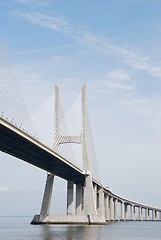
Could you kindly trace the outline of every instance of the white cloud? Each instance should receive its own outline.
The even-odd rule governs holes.
[[[107,102],[111,102],[113,104],[119,102],[120,102],[121,99],[129,98],[134,95],[134,93],[136,89],[136,84],[135,82],[131,77],[130,73],[123,69],[117,69],[106,73],[105,76],[100,79],[93,80],[88,86],[89,92],[93,92],[93,96],[89,96],[93,99],[93,98],[102,99]]]
[[[9,56],[14,55],[22,55],[26,54],[39,53],[43,52],[52,51],[56,50],[63,49],[71,48],[76,46],[76,44],[67,44],[69,45],[64,45],[56,47],[46,48],[37,49],[35,50],[36,49],[31,50],[33,49],[26,51],[24,51],[16,52],[8,54]]]
[[[129,101],[122,103],[130,108],[134,111],[134,110],[138,113],[143,116],[144,116],[148,117],[153,116],[155,120],[160,112],[159,110],[161,103],[161,98],[157,97],[142,97],[136,96],[133,98],[129,99]]]
[[[137,84],[132,77],[127,71],[121,69],[117,69],[110,72],[108,72],[104,78],[95,81],[88,85],[95,98],[97,97],[97,101],[106,105],[107,111],[111,111],[116,113],[118,115],[125,115],[126,119],[128,118],[135,119],[136,123],[138,120],[140,125],[141,121],[143,125],[161,131],[161,113],[160,109],[161,103],[161,97],[156,95],[157,96],[150,96],[146,94],[142,95],[142,92],[139,91]]]
[[[8,192],[9,191],[8,187],[2,186],[0,186],[0,193],[3,192]]]
[[[152,63],[150,57],[142,54],[140,52],[138,49],[127,49],[116,45],[112,43],[108,40],[107,39],[103,39],[85,30],[86,31],[80,31],[78,35],[74,37],[79,43],[88,45],[88,46],[93,48],[95,49],[102,54],[107,55],[113,55],[118,58],[120,59],[127,64],[127,65],[136,70],[143,70],[147,72],[152,76],[156,77],[161,78],[161,64],[159,63]]]
[[[22,4],[27,3],[30,1],[28,0],[15,0],[15,2],[22,3]]]
[[[130,80],[130,76],[126,71],[118,69],[119,70],[111,71],[108,75],[108,77],[116,79],[126,80]]]
[[[42,0],[14,0],[14,2],[22,4],[26,4],[27,6],[27,4],[31,5],[35,5],[46,6],[47,2],[46,0],[45,2]]]
[[[31,1],[29,0],[15,0],[15,2],[23,4],[29,3]]]
[[[28,22],[33,23],[31,24],[37,25],[41,27],[48,28],[48,29],[60,32],[67,33],[71,33],[71,31],[72,31],[70,26],[62,17],[58,16],[50,16],[43,14],[39,12],[29,13],[21,11],[14,11],[16,12],[12,12],[11,15],[22,18],[23,19]]]
[[[149,71],[151,75],[156,77],[161,78],[161,63],[157,64],[159,65],[153,66],[149,69]]]
[[[106,38],[102,38],[89,32],[89,31],[84,28],[83,30],[78,27],[76,30],[61,16],[56,15],[54,16],[50,16],[46,14],[43,14],[39,12],[30,12],[32,13],[21,11],[15,11],[11,13],[12,16],[20,18],[35,25],[62,33],[75,40],[75,42],[81,45],[86,46],[90,48],[94,48],[98,52],[104,55],[112,55],[116,57],[133,69],[141,71],[139,70],[145,71],[152,76],[159,78],[161,78],[161,64],[157,62],[153,63],[149,56],[141,53],[141,51],[135,48],[131,49],[126,48],[116,45],[111,42]],[[29,2],[31,0],[16,0],[25,3]],[[40,0],[35,2],[41,3]]]
[[[127,93],[130,93],[136,89],[136,87],[134,81],[132,81],[130,74],[126,71],[121,69],[117,69],[107,73],[107,74],[101,82],[101,86],[105,86],[103,87],[104,91],[106,88],[107,93],[108,93],[106,97],[113,95],[114,96],[119,94],[120,95],[124,95],[124,93],[127,97]],[[100,82],[99,83],[100,85]]]

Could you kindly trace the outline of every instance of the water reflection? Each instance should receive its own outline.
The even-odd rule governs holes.
[[[41,226],[42,234],[42,239],[45,240],[55,240],[59,239],[66,240],[75,240],[82,239],[86,240],[95,239],[101,239],[99,238],[98,237],[98,226],[94,226],[76,225],[43,225]],[[99,228],[101,227],[100,225]]]
[[[153,240],[161,240],[161,222],[112,222],[106,225],[99,226],[95,225],[87,226],[89,225],[29,225],[30,219],[29,217],[0,217],[0,240],[146,240],[144,239]]]
[[[161,223],[143,222],[120,222],[116,223],[110,223],[106,225],[101,226],[93,225],[87,226],[89,225],[45,225],[41,226],[41,240],[96,240],[141,240],[145,239],[156,240],[160,240],[161,238]]]

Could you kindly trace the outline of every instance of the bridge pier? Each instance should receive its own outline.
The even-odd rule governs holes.
[[[126,203],[125,205],[125,221],[127,221],[128,217],[128,207]]]
[[[106,194],[105,197],[105,217],[106,221],[110,221],[110,215],[109,217],[110,211],[109,199],[109,195]]]
[[[125,206],[124,202],[121,202],[121,220],[124,221],[125,219]]]
[[[114,221],[118,221],[118,199],[114,199]]]
[[[113,221],[113,198],[114,197],[110,196],[110,221]]]
[[[51,201],[52,192],[53,188],[54,175],[50,173],[47,173],[46,185],[45,188],[42,204],[40,213],[40,217],[39,221],[43,221],[49,214],[50,207]]]
[[[104,202],[104,194],[102,186],[100,189],[99,187],[98,194],[98,208],[97,213],[98,211],[98,215],[101,219],[102,216],[105,217],[105,213]]]
[[[156,213],[154,208],[152,211],[152,220],[155,221],[156,221]]]
[[[97,199],[98,198],[97,194],[98,196],[97,191],[97,186],[94,182],[93,185],[93,189],[94,193],[95,207],[97,209],[98,202]]]
[[[157,210],[155,210],[155,221],[157,221],[157,217],[158,213],[157,215]]]
[[[147,207],[145,210],[145,214],[146,216],[145,217],[146,221],[149,221],[149,209]]]
[[[135,221],[135,209],[134,205],[131,205],[131,220],[134,221]]]
[[[83,189],[82,184],[76,184],[76,215],[83,215],[83,211],[82,213],[83,209],[82,203],[83,195]]]
[[[74,183],[71,179],[67,181],[67,210],[66,215],[50,215],[49,212],[53,183],[54,175],[48,173],[44,194],[43,201],[41,209],[40,215],[35,215],[35,216],[31,223],[34,224],[90,224],[106,224],[105,213],[105,206],[104,197],[105,199],[103,188],[97,185],[98,193],[98,209],[96,210],[94,198],[94,194],[93,185],[91,181],[90,175],[86,176],[86,182],[84,187],[82,184],[76,184],[76,187],[74,187]],[[74,202],[74,194],[76,198]]]
[[[159,213],[156,209],[156,221],[160,220],[159,219]]]
[[[74,194],[73,196],[74,192],[73,190],[74,186],[74,182],[72,180],[68,180],[70,181],[67,181],[67,215],[75,215],[73,214],[74,202]]]
[[[142,211],[142,207],[140,205],[138,208],[139,221],[143,221]]]
[[[136,221],[136,207],[134,205],[134,221]]]

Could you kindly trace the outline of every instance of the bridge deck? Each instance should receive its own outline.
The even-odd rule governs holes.
[[[0,151],[2,151],[16,157],[42,169],[55,174],[56,175],[64,179],[69,180],[74,180],[75,184],[80,182],[84,183],[84,176],[81,170],[64,159],[56,153],[24,132],[22,131],[18,128],[12,125],[5,120],[1,118],[0,119]]]

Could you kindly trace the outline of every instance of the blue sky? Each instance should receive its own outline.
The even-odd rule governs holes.
[[[31,114],[53,93],[55,83],[60,86],[62,102],[66,109],[74,101],[80,91],[82,84],[87,83],[87,96],[88,106],[101,179],[104,185],[111,186],[112,190],[121,195],[144,203],[161,207],[161,192],[159,186],[161,179],[160,171],[161,163],[161,51],[160,43],[161,39],[161,2],[157,0],[116,0],[112,1],[106,0],[94,1],[86,0],[72,0],[68,1],[62,0],[45,1],[39,0],[1,0],[0,5],[0,38],[3,42],[29,111]],[[46,173],[34,167],[1,153],[0,162],[0,215],[32,215],[39,212],[44,186]],[[57,196],[61,196],[65,182],[60,182],[56,188]],[[53,204],[59,207],[57,198]]]

